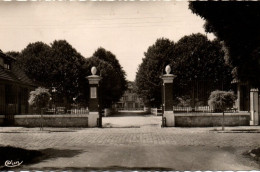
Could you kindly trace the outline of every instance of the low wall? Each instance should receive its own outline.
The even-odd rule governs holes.
[[[105,117],[113,115],[116,111],[116,109],[112,108],[105,108],[104,111],[104,115]]]
[[[175,115],[175,126],[178,127],[208,127],[221,126],[222,124],[222,122],[223,114],[221,113],[177,113]],[[225,127],[226,126],[249,126],[250,124],[250,113],[225,113],[224,120]]]
[[[4,115],[0,115],[0,125],[1,127],[4,123],[4,120],[5,116]]]
[[[34,127],[40,127],[42,123],[44,127],[88,127],[88,115],[82,114],[78,115],[74,114],[73,115],[67,114],[65,115],[43,115],[43,118],[41,118],[41,115],[15,115],[14,118],[14,126]],[[1,120],[2,118],[0,117],[0,125],[3,125],[3,121]]]

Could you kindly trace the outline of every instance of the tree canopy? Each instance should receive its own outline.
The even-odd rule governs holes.
[[[30,43],[21,53],[20,57],[17,58],[18,62],[27,75],[32,79],[37,82],[42,86],[49,88],[56,87],[57,95],[61,95],[66,102],[71,102],[73,97],[75,97],[80,93],[79,86],[79,75],[82,63],[84,62],[84,57],[79,54],[67,41],[63,40],[55,40],[50,46],[42,42]]]
[[[224,41],[225,47],[227,48],[228,52],[229,61],[233,66],[236,70],[235,74],[236,73],[239,80],[244,81],[248,81],[255,86],[260,87],[260,79],[258,75],[260,72],[260,9],[260,3],[255,2],[200,2],[196,1],[190,2],[189,7],[192,11],[194,13],[200,16],[206,20],[205,27],[206,32],[211,32],[215,34],[219,40]]]
[[[144,57],[141,64],[138,69],[138,70],[136,74],[136,78],[137,92],[142,99],[143,99],[146,106],[159,107],[161,104],[161,86],[162,82],[160,78],[160,77],[163,73],[164,69],[167,64],[169,64],[170,60],[173,56],[174,46],[174,42],[169,40],[165,38],[161,38],[156,40],[155,44],[154,44],[148,48],[147,52],[144,53]]]
[[[50,96],[51,96],[48,89],[42,88],[43,87],[39,87],[33,91],[30,92],[30,96],[28,101],[30,105],[31,105],[37,108],[38,112],[39,111],[43,108],[46,108],[47,107],[50,100]]]
[[[90,68],[96,66],[98,70],[98,74],[102,76],[103,78],[100,83],[100,96],[101,94],[100,105],[103,107],[111,107],[111,105],[119,100],[127,88],[127,82],[125,78],[125,73],[115,55],[109,51],[107,51],[103,48],[100,48],[94,53],[95,57],[85,58],[65,40],[56,40],[49,45],[41,42],[30,43],[21,53],[17,52],[9,52],[9,55],[16,57],[18,62],[27,75],[41,86],[51,89],[53,86],[57,90],[55,93],[56,103],[64,103],[68,105],[75,101],[80,104],[84,105],[88,105],[89,89],[88,81],[85,76],[91,75]]]
[[[118,101],[122,96],[126,90],[127,89],[127,85],[126,74],[115,55],[109,51],[105,50],[104,48],[100,47],[94,52],[93,57],[95,57],[102,61],[107,63],[111,65],[109,66],[112,66],[114,71],[110,74],[114,75],[112,76],[107,75],[107,73],[106,68],[100,68],[101,72],[101,76],[106,75],[107,78],[111,78],[111,81],[106,80],[102,81],[107,84],[107,85],[106,89],[104,86],[102,90],[105,90],[103,96],[106,97],[107,100],[111,99],[111,100],[107,102],[112,102],[107,104],[111,107],[111,103],[114,103]],[[109,93],[105,92],[107,91],[111,93]]]
[[[170,65],[172,66],[174,75],[177,75],[175,83],[175,87],[182,87],[186,85],[190,85],[189,81],[198,80],[207,80],[214,84],[218,83],[220,81],[227,85],[230,85],[232,79],[231,72],[232,68],[227,64],[225,63],[224,54],[221,43],[217,40],[210,41],[205,35],[199,34],[194,34],[187,36],[185,36],[178,41],[175,45],[173,58],[170,59]]]
[[[65,96],[68,100],[72,100],[72,98],[77,96],[80,93],[79,86],[80,79],[86,79],[80,77],[81,67],[84,62],[84,57],[73,48],[67,41],[63,40],[56,41],[56,40],[51,44],[52,52],[52,62],[51,66],[52,70],[51,72],[51,76],[53,79],[53,86],[55,86],[60,93]]]
[[[192,81],[197,80],[209,81],[213,85],[220,81],[226,83],[225,87],[231,83],[231,67],[225,64],[224,54],[221,43],[217,40],[210,41],[205,35],[199,34],[191,34],[193,35],[185,36],[182,38],[175,44],[168,39],[163,38],[157,40],[155,44],[149,47],[141,64],[136,75],[136,82],[138,89],[138,94],[146,101],[146,105],[157,106],[157,107],[161,105],[161,93],[162,79],[160,78],[163,74],[166,65],[170,64],[172,71],[176,76],[174,80],[174,93],[176,98],[176,94],[180,92],[180,89],[187,88],[186,93],[188,96],[192,90]]]
[[[33,80],[37,82],[42,86],[48,87],[51,85],[52,81],[51,73],[52,69],[52,50],[50,46],[42,42],[34,42],[36,43],[32,43],[28,44],[26,48],[21,51],[20,56],[15,56],[17,57],[17,61],[28,76]],[[16,55],[13,53],[11,53],[11,55]]]

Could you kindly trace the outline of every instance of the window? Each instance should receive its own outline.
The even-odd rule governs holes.
[[[4,61],[4,68],[10,70],[11,69],[11,65],[10,61]]]
[[[9,71],[10,69],[10,64],[4,64],[4,68],[8,69]]]

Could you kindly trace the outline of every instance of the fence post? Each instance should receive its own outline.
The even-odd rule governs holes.
[[[258,107],[259,103],[258,105],[259,96],[258,93],[258,89],[251,89],[250,92],[250,115],[251,113],[250,117],[251,115],[250,120],[250,125],[257,125],[259,124]]]
[[[89,105],[89,115],[88,126],[91,127],[99,127],[103,125],[101,124],[97,124],[97,120],[99,119],[101,123],[101,121],[100,118],[102,118],[102,114],[99,113],[100,109],[99,108],[99,93],[98,95],[99,89],[99,81],[103,78],[97,75],[96,74],[97,70],[96,67],[92,67],[91,70],[92,75],[85,77],[88,79],[89,83],[90,90]]]
[[[175,126],[175,118],[173,110],[173,80],[175,77],[175,75],[171,74],[170,75],[171,69],[169,65],[167,65],[165,69],[166,73],[166,74],[162,76],[163,84],[163,93],[162,91],[163,97],[163,101],[162,99],[164,109],[163,112],[163,120],[165,117],[166,123],[167,124],[162,124],[168,127],[172,127]]]

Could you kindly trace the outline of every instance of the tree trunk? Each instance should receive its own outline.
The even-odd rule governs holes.
[[[222,131],[224,131],[224,111],[223,111],[222,124]]]
[[[43,130],[43,108],[41,108],[41,119],[40,130]]]

